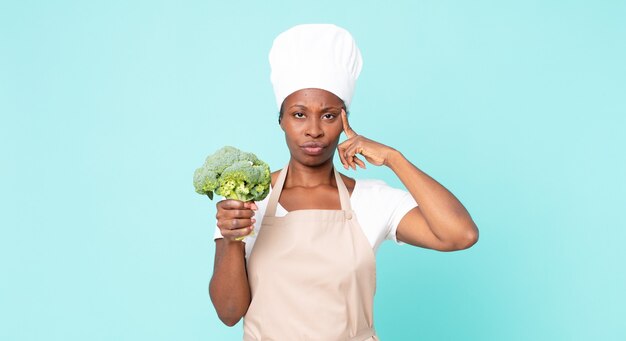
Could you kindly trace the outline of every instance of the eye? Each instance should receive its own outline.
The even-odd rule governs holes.
[[[331,120],[337,117],[337,115],[333,113],[327,113],[322,116],[323,119]]]
[[[294,117],[299,118],[304,118],[305,116],[304,114],[300,112],[297,112],[293,114]]]

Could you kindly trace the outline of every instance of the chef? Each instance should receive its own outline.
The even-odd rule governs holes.
[[[468,212],[452,193],[407,160],[399,150],[357,134],[348,121],[348,112],[362,64],[361,54],[351,34],[343,28],[329,24],[309,24],[292,27],[275,38],[269,56],[272,83],[279,115],[278,122],[284,134],[290,160],[283,168],[272,173],[272,189],[263,201],[246,203],[235,200],[223,200],[217,203],[216,248],[214,271],[208,290],[220,320],[232,327],[243,317],[244,341],[272,340],[277,341],[362,341],[379,340],[374,327],[373,304],[376,286],[375,252],[384,240],[442,251],[462,250],[472,246],[478,240],[478,230]],[[382,181],[354,179],[340,173],[332,162],[336,151],[345,170],[365,169],[367,164],[389,167],[407,189],[394,189]],[[370,118],[379,120],[395,120],[391,112]],[[347,139],[339,144],[342,132]]]

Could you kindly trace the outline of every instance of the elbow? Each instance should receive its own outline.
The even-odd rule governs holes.
[[[467,233],[453,241],[449,243],[447,247],[442,250],[447,252],[454,251],[459,251],[463,250],[468,249],[478,242],[479,236],[478,230],[474,224],[468,231]]]
[[[234,326],[243,318],[243,314],[239,313],[238,309],[237,309],[233,307],[228,307],[230,308],[222,309],[217,309],[217,313],[218,317],[223,323],[229,327],[233,327]]]
[[[479,233],[477,228],[474,224],[473,226],[467,234],[466,236],[460,244],[460,250],[468,249],[478,242],[479,237]]]
[[[466,242],[462,247],[462,250],[467,249],[468,249],[477,243],[478,239],[478,238],[477,234],[475,237],[469,238]]]
[[[225,299],[219,299],[219,296],[215,292],[210,290],[210,297],[214,306],[215,310],[220,321],[229,327],[235,326],[244,316],[247,310],[247,305],[245,308],[242,304],[237,304],[236,301]]]
[[[221,316],[218,315],[220,319],[223,323],[229,327],[233,327],[234,326],[240,321],[241,317],[242,316],[237,317]]]

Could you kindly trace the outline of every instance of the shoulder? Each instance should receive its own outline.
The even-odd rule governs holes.
[[[273,187],[276,182],[281,171],[281,169],[280,169],[276,171],[275,171],[270,174],[271,178],[271,187]]]
[[[396,189],[388,185],[385,181],[377,179],[359,179],[355,182],[357,183],[358,191],[362,193],[370,193],[368,194],[377,193],[383,193],[390,190]]]
[[[391,188],[385,181],[377,179],[358,179],[358,185],[360,188],[369,189],[378,189]]]
[[[356,180],[347,176],[343,174],[339,173],[341,177],[341,178],[345,185],[349,193],[352,194],[355,188],[356,182]]]
[[[374,204],[386,206],[392,206],[397,205],[400,201],[404,201],[408,197],[410,197],[410,193],[404,189],[396,188],[391,186],[382,180],[376,179],[357,179],[353,199],[359,204]]]

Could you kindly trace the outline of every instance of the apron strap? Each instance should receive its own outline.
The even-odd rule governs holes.
[[[278,202],[286,177],[288,167],[288,163],[282,170],[279,174],[278,178],[275,184],[272,189],[269,200],[268,205],[266,209],[265,216],[275,217],[276,211]]]
[[[341,177],[341,176],[335,167],[333,167],[337,186],[339,193],[340,201],[341,205],[341,209],[345,211],[350,211],[352,210],[350,200],[350,196],[346,186]]]
[[[276,211],[281,192],[282,192],[288,169],[288,163],[281,171],[274,186],[273,186],[265,213],[265,216],[275,217]],[[351,206],[349,193],[339,173],[333,165],[333,170],[339,194],[341,207],[342,210],[350,212],[352,210]]]

